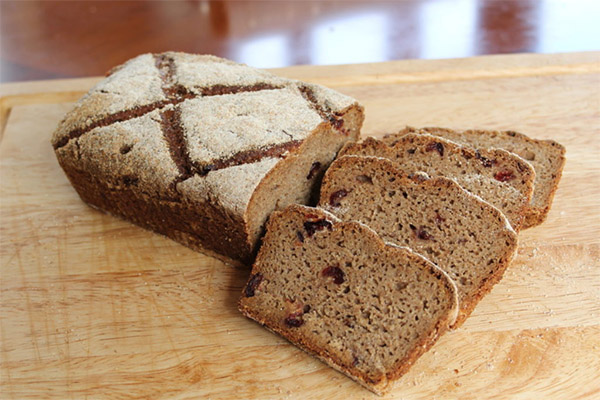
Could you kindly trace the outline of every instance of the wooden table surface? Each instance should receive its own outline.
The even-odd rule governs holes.
[[[104,75],[108,69],[138,54],[171,50],[213,54],[264,68],[304,65],[344,64],[409,59],[433,59],[466,57],[489,54],[520,53],[549,53],[600,50],[600,25],[597,21],[600,10],[600,0],[428,0],[378,1],[359,0],[347,1],[99,1],[4,1],[0,2],[0,82]]]
[[[235,306],[249,271],[232,268],[174,242],[86,206],[76,195],[57,162],[50,144],[51,133],[72,102],[97,82],[97,78],[0,85],[3,120],[7,120],[0,143],[0,290],[0,398],[5,399],[354,399],[377,399],[374,395],[240,314]],[[503,278],[460,329],[447,334],[412,367],[386,399],[600,399],[600,123],[600,52],[560,55],[515,55],[439,61],[415,60],[360,65],[291,67],[275,70],[279,75],[325,84],[357,98],[367,108],[363,134],[378,136],[408,124],[519,130],[539,138],[557,140],[567,147],[567,162],[554,204],[545,224],[520,233],[518,254]]]

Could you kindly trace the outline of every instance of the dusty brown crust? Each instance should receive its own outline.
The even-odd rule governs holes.
[[[241,93],[273,90],[285,87],[294,88],[300,97],[300,88],[308,85],[292,80],[276,79],[281,85],[262,81],[244,86],[239,84],[184,87],[177,82],[176,74],[178,65],[172,53],[153,55],[154,64],[161,83],[158,93],[162,90],[165,99],[106,115],[85,115],[86,110],[77,109],[73,111],[81,121],[61,123],[52,141],[60,164],[74,187],[84,201],[92,206],[131,221],[136,224],[167,236],[193,249],[212,255],[219,254],[219,258],[234,264],[249,264],[254,258],[256,240],[249,231],[247,215],[224,208],[218,199],[193,200],[179,192],[177,185],[193,177],[203,177],[211,172],[247,164],[257,163],[264,159],[285,160],[288,156],[303,150],[301,145],[314,135],[317,128],[309,127],[310,134],[301,140],[290,137],[288,141],[267,145],[249,146],[235,153],[201,163],[192,160],[187,146],[181,119],[181,107],[186,100],[207,96],[235,95]],[[94,168],[81,166],[80,138],[95,129],[138,118],[147,118],[153,112],[160,117],[151,117],[160,124],[162,138],[168,150],[165,159],[170,158],[177,169],[178,176],[169,178],[167,194],[143,192],[135,175],[96,179]],[[363,108],[356,103],[342,110],[323,109],[323,124],[318,128],[327,130],[327,134],[348,140],[358,137],[360,124],[349,130],[343,129],[345,113],[358,111],[362,119]],[[128,144],[121,147],[121,154],[126,155],[133,146]],[[313,99],[309,107],[321,106],[318,100]],[[220,59],[214,61],[229,65],[236,64]],[[263,190],[263,185],[258,184],[254,192]],[[127,66],[114,69],[111,73],[122,71]],[[323,169],[329,163],[330,159],[323,163]],[[312,179],[310,184],[315,184],[318,179]],[[152,63],[147,66],[152,70]]]
[[[248,306],[245,295],[255,276],[261,273],[260,264],[261,253],[260,250],[248,281],[244,287],[238,305],[240,311],[246,316],[256,321],[270,330],[282,336],[303,350],[319,359],[340,372],[345,374],[368,389],[380,395],[384,394],[391,388],[391,384],[408,370],[419,357],[433,345],[442,334],[448,330],[449,326],[454,320],[454,315],[449,313],[435,324],[430,331],[424,333],[419,341],[403,359],[399,360],[392,369],[375,378],[371,378],[350,364],[346,363],[328,351],[305,339],[300,332],[289,329],[282,329],[279,325],[265,317],[260,312]],[[356,229],[362,232],[371,242],[377,246],[381,254],[397,252],[407,254],[426,271],[436,277],[450,293],[454,293],[455,304],[452,306],[457,308],[456,287],[451,280],[444,272],[429,261],[409,249],[385,244],[377,234],[365,225],[357,222],[341,222],[333,215],[319,208],[312,208],[296,205],[291,205],[286,210],[273,213],[267,225],[267,231],[264,240],[268,241],[275,237],[274,220],[286,212],[297,212],[302,214],[307,218],[323,218],[333,223],[333,230]]]
[[[493,285],[500,281],[516,250],[518,243],[517,235],[511,227],[508,221],[501,211],[465,190],[453,180],[441,177],[425,180],[416,180],[409,177],[401,171],[389,160],[383,158],[348,155],[339,158],[334,161],[326,173],[322,185],[319,206],[327,207],[327,200],[335,189],[334,174],[339,170],[348,169],[356,163],[373,163],[379,168],[396,176],[395,183],[403,185],[412,185],[426,187],[443,187],[456,195],[465,197],[490,213],[499,221],[504,221],[505,228],[504,232],[505,238],[509,243],[499,261],[495,263],[493,272],[486,277],[476,292],[466,300],[461,301],[459,314],[451,329],[455,329],[461,326],[475,308],[479,301],[492,289]]]
[[[409,133],[424,133],[441,136],[457,134],[494,136],[499,135],[507,139],[516,139],[536,147],[546,147],[554,149],[556,160],[555,168],[552,172],[552,177],[548,185],[544,185],[550,188],[546,196],[542,198],[542,205],[537,205],[533,204],[537,197],[537,193],[534,188],[534,194],[530,206],[525,214],[523,223],[521,229],[527,229],[539,225],[545,221],[550,210],[554,196],[561,178],[566,159],[565,155],[566,151],[565,147],[553,140],[541,140],[531,138],[521,133],[513,131],[478,130],[474,129],[462,131],[458,131],[446,128],[434,127],[427,127],[421,128],[407,127],[396,134],[386,135],[384,140],[393,139],[394,136]]]

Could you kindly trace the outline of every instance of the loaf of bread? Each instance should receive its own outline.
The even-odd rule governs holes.
[[[344,143],[357,138],[363,121],[363,109],[355,100],[327,88],[275,76],[267,72],[215,57],[180,53],[143,54],[112,70],[109,75],[86,94],[64,118],[53,135],[52,143],[61,166],[81,198],[92,206],[167,236],[187,246],[235,264],[251,263],[265,221],[272,211],[293,203],[306,203],[319,182],[323,172]]]
[[[267,231],[239,304],[242,313],[270,329],[376,393],[383,394],[389,390],[392,382],[406,372],[417,358],[433,344],[455,319],[457,311],[457,290],[451,279],[435,265],[408,249],[385,244],[371,229],[357,222],[341,222],[331,214],[319,209],[293,205],[282,211],[273,213],[267,225]]]
[[[465,189],[500,209],[506,216],[516,232],[520,229],[524,216],[528,209],[534,187],[535,172],[529,163],[514,154],[501,149],[477,150],[467,146],[462,146],[442,138],[429,135],[406,134],[395,138],[394,142],[388,144],[373,138],[368,138],[359,143],[347,143],[340,152],[338,156],[349,155],[372,156],[387,158],[394,161],[397,167],[407,174],[422,171],[432,178],[441,176],[453,179]]]
[[[460,131],[442,128],[430,127],[419,129],[408,127],[396,134],[388,135],[383,140],[387,143],[393,143],[398,137],[408,133],[430,134],[446,138],[459,143],[464,143],[479,149],[492,148],[500,148],[516,154],[531,164],[536,173],[532,199],[522,227],[523,229],[539,225],[546,219],[551,207],[555,192],[558,186],[566,159],[564,146],[552,140],[539,140],[530,138],[523,134],[512,131],[472,130]]]
[[[383,158],[354,156],[344,156],[334,161],[324,176],[319,205],[343,220],[354,220],[364,223],[376,231],[386,242],[409,247],[435,263],[455,281],[459,291],[460,312],[455,327],[459,326],[472,311],[478,302],[501,278],[517,247],[517,236],[504,215],[496,208],[465,190],[452,180],[445,178],[428,179],[418,174],[410,178],[401,172],[392,161]]]

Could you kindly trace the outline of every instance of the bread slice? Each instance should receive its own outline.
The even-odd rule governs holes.
[[[431,178],[441,176],[453,179],[465,189],[500,209],[507,217],[515,231],[519,231],[524,216],[529,206],[534,187],[535,172],[528,163],[512,153],[500,149],[478,150],[430,135],[407,134],[396,138],[392,144],[388,145],[381,141],[373,138],[368,138],[359,143],[348,143],[343,147],[338,156],[349,155],[372,156],[387,158],[395,162],[397,167],[407,174],[423,171]]]
[[[266,219],[271,212],[292,203],[306,203],[319,182],[325,169],[345,142],[357,139],[363,119],[363,109],[355,100],[327,88],[275,76],[267,72],[215,57],[171,52],[160,54],[143,54],[115,69],[76,104],[59,125],[52,140],[58,161],[82,199],[95,207],[167,236],[192,248],[235,264],[251,264]]]
[[[523,134],[512,131],[474,130],[460,131],[442,128],[430,127],[419,129],[409,127],[396,134],[383,139],[389,144],[395,141],[397,137],[410,132],[436,135],[460,143],[464,143],[476,148],[501,148],[516,154],[523,158],[532,165],[536,173],[535,182],[535,187],[529,209],[525,216],[523,229],[539,225],[546,219],[551,207],[555,192],[558,186],[566,159],[565,156],[566,150],[564,146],[552,140],[539,140],[530,138]]]
[[[473,310],[477,303],[501,278],[517,247],[517,236],[505,217],[499,210],[463,189],[452,180],[445,178],[426,179],[418,175],[412,179],[398,169],[392,161],[383,158],[354,156],[344,156],[334,161],[324,176],[319,205],[343,220],[354,220],[364,223],[376,231],[386,242],[409,247],[435,263],[455,281],[459,291],[460,312],[455,327],[459,326]]]
[[[447,275],[433,264],[409,249],[385,244],[371,229],[357,222],[341,222],[334,216],[320,209],[293,205],[280,212],[273,213],[268,222],[266,235],[239,303],[241,312],[378,394],[389,391],[392,382],[406,372],[418,357],[430,347],[455,319],[457,310],[457,293],[455,285]]]

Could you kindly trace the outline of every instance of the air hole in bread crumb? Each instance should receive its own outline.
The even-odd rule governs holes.
[[[132,175],[126,175],[122,177],[122,181],[124,185],[128,187],[131,186],[135,186],[138,184],[139,178],[136,177]]]
[[[356,180],[362,183],[366,183],[373,184],[373,181],[371,177],[366,175],[358,175],[357,177],[356,175]]]
[[[120,149],[120,153],[124,155],[125,154],[129,153],[132,149],[134,145],[132,144],[124,144]]]

